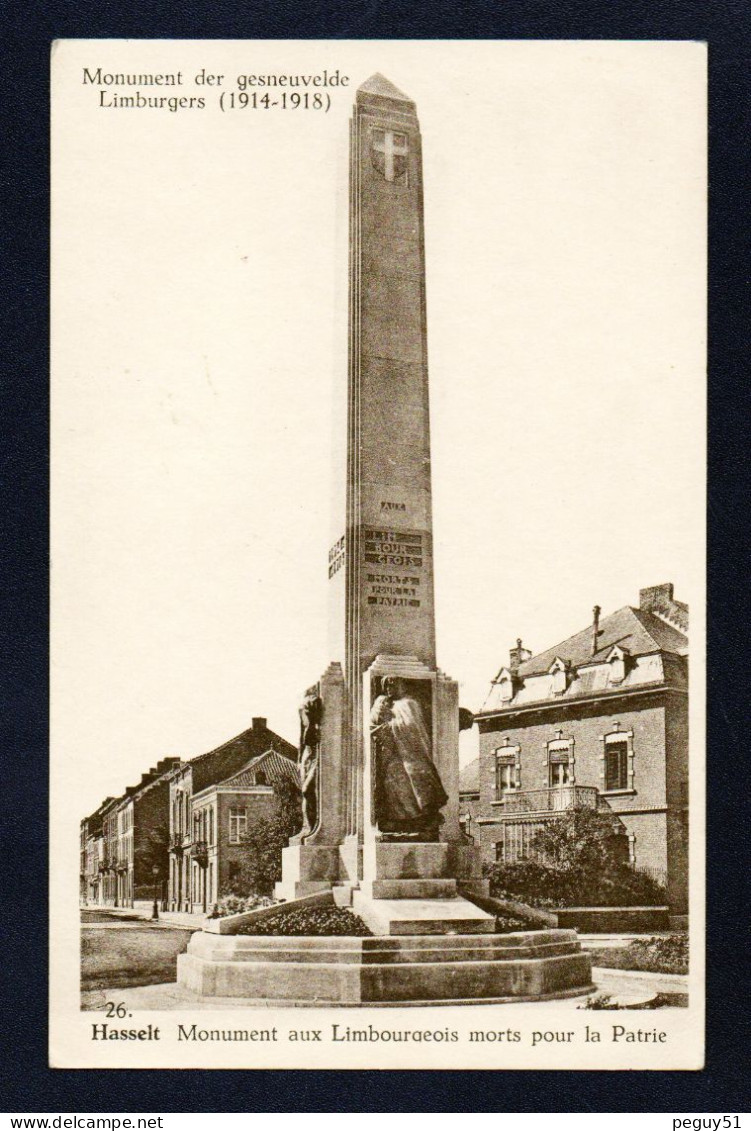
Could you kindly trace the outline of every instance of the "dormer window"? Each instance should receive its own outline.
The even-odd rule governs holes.
[[[608,679],[609,683],[614,684],[620,683],[624,680],[626,673],[626,668],[627,652],[616,644],[611,650],[606,659],[609,670]]]
[[[499,690],[499,697],[502,702],[510,702],[514,694],[514,690],[512,674],[508,668],[503,668],[499,674],[497,682]]]
[[[557,656],[549,668],[549,674],[551,677],[551,692],[556,695],[562,694],[566,691],[568,684],[568,676],[566,664]]]

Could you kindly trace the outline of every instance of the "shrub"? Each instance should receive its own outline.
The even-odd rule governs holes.
[[[545,822],[535,835],[533,842],[534,855],[550,867],[566,872],[573,871],[580,873],[594,874],[613,871],[625,864],[627,855],[626,838],[618,833],[618,826],[612,815],[598,809],[569,809],[553,820]]]
[[[259,922],[245,924],[238,930],[238,934],[249,935],[295,936],[353,936],[362,937],[371,936],[372,933],[360,917],[347,909],[334,906],[302,908],[286,911],[282,910],[278,915],[271,916]]]
[[[585,1002],[577,1006],[577,1009],[594,1010],[618,1010],[622,1008],[620,1004],[612,998],[611,994],[603,993],[597,993],[587,998]]]

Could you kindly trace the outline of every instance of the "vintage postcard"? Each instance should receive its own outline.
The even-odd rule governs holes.
[[[56,1067],[148,1068],[695,1069],[703,1066],[706,46],[694,42],[65,40],[52,48],[52,632],[50,1063]]]

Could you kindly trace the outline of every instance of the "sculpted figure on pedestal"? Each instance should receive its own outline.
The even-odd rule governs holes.
[[[307,689],[304,700],[299,709],[300,727],[300,737],[298,763],[304,822],[300,835],[304,837],[315,829],[318,817],[317,779],[318,759],[320,740],[320,726],[322,715],[322,701],[318,694],[317,685]]]
[[[409,835],[427,841],[436,841],[442,818],[440,812],[448,798],[431,756],[431,741],[420,702],[409,695],[405,680],[387,676],[383,681],[383,689],[371,708],[370,722],[375,771],[375,819],[381,833]]]

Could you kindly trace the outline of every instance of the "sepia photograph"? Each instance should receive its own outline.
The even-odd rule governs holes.
[[[52,53],[52,580],[50,1064],[54,1067],[697,1069],[703,1065],[706,355],[706,45],[691,42],[59,40]]]

